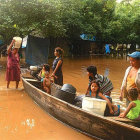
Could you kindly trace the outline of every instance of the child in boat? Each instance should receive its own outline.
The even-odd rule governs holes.
[[[110,102],[112,102],[112,100],[110,96],[109,99],[104,95],[100,92],[100,87],[98,82],[96,81],[98,80],[93,80],[91,83],[91,88],[90,86],[91,90],[91,91],[88,95],[88,96],[100,99],[106,100],[107,102],[106,110],[105,111],[104,115],[107,116],[118,116],[120,112],[120,106],[118,105],[119,106],[114,105]]]
[[[91,92],[90,85],[91,87],[91,81],[96,80],[98,80],[98,82],[100,86],[100,92],[104,94],[102,95],[105,95],[110,96],[111,94],[111,90],[113,89],[113,85],[111,81],[106,77],[97,73],[97,69],[96,66],[90,65],[92,66],[88,66],[87,69],[87,73],[89,77],[89,83],[86,93],[86,95],[90,93],[88,92]]]
[[[136,99],[138,98],[138,94],[139,94],[137,89],[135,88],[131,88],[133,89],[128,90],[128,95],[127,96],[130,101],[131,101],[125,111],[126,112],[121,113],[119,117],[122,118],[127,117],[128,119],[135,120],[140,120],[140,100]]]
[[[45,77],[43,81],[43,90],[48,93],[51,94],[51,82],[50,75],[48,71],[45,72]]]
[[[46,71],[50,72],[50,66],[48,64],[44,64],[42,69],[38,75],[41,79],[41,82],[43,82],[43,80],[45,77],[45,73]]]

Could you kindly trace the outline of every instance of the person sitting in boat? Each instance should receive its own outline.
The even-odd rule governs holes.
[[[46,71],[44,75],[45,75],[45,77],[43,81],[43,90],[48,93],[51,94],[51,82],[50,75],[48,71]]]
[[[119,117],[122,118],[127,117],[128,119],[135,120],[140,120],[140,100],[136,99],[138,98],[138,93],[139,95],[137,88],[131,88],[133,89],[129,89],[128,92],[127,96],[130,101],[131,101],[125,111],[126,112],[121,113]]]
[[[107,105],[104,113],[104,116],[118,116],[120,113],[120,106],[119,105],[117,106],[112,104],[112,100],[111,97],[108,96],[108,98],[100,92],[100,86],[98,81],[97,80],[93,80],[92,82],[91,80],[91,87],[90,85],[91,92],[89,92],[89,94],[87,96],[95,98],[102,99],[107,101]]]
[[[97,70],[96,66],[90,65],[92,66],[88,66],[87,69],[87,73],[89,77],[89,83],[86,93],[86,95],[90,93],[88,92],[91,92],[91,88],[90,90],[91,85],[91,81],[94,80],[98,80],[100,87],[100,93],[101,91],[103,95],[105,95],[110,96],[111,92],[112,88],[113,90],[113,85],[111,81],[106,77],[102,75],[98,74],[97,75]]]
[[[44,64],[41,71],[39,72],[38,76],[40,77],[41,81],[42,83],[43,81],[43,80],[45,77],[45,72],[50,72],[50,66],[48,64]]]

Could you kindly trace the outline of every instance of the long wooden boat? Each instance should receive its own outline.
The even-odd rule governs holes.
[[[116,121],[111,118],[109,118],[99,115],[87,112],[82,109],[71,104],[61,100],[53,96],[46,93],[40,89],[40,83],[31,79],[29,79],[22,77],[23,84],[25,91],[26,92],[32,97],[35,102],[39,105],[48,113],[52,116],[64,123],[90,136],[95,138],[96,137],[101,139],[112,140],[127,140],[131,139],[138,140],[140,139],[140,128],[124,123]],[[61,87],[54,85],[56,84],[52,84],[51,89],[52,93],[57,91]]]

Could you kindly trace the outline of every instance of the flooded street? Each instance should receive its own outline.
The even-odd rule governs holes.
[[[32,140],[30,139],[39,140],[89,140],[93,139],[79,132],[59,122],[51,117],[34,102],[25,92],[22,85],[22,82],[20,82],[19,89],[15,91],[15,83],[11,81],[10,90],[6,88],[5,74],[5,70],[6,58],[0,58],[0,65],[4,66],[4,68],[0,68],[0,140]],[[121,83],[126,69],[129,65],[129,62],[125,60],[127,59],[98,56],[89,56],[91,57],[77,58],[64,58],[63,71],[64,79],[64,83],[69,83],[76,87],[77,91],[82,94],[85,93],[88,85],[88,79],[86,71],[86,66],[93,65],[97,66],[98,72],[100,74],[108,76],[114,85],[114,89],[112,93],[113,100],[117,100],[120,92]],[[51,65],[52,60],[48,61]]]

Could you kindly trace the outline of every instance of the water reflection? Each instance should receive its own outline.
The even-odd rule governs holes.
[[[63,69],[64,77],[64,82],[66,83],[70,83],[74,85],[77,89],[77,91],[85,93],[85,92],[87,88],[88,82],[88,78],[86,72],[86,68],[90,65],[94,65],[97,67],[98,73],[103,75],[108,76],[108,77],[112,82],[114,86],[114,91],[118,93],[119,92],[120,92],[121,83],[125,72],[125,69],[128,67],[129,63],[129,62],[124,59],[118,59],[110,57],[107,58],[102,56],[94,56],[87,58],[80,58],[75,60],[74,58],[70,60],[65,58],[64,61]]]
[[[25,126],[26,124],[31,130],[35,125],[35,120],[33,119],[29,119],[29,118],[24,121],[20,123]]]

